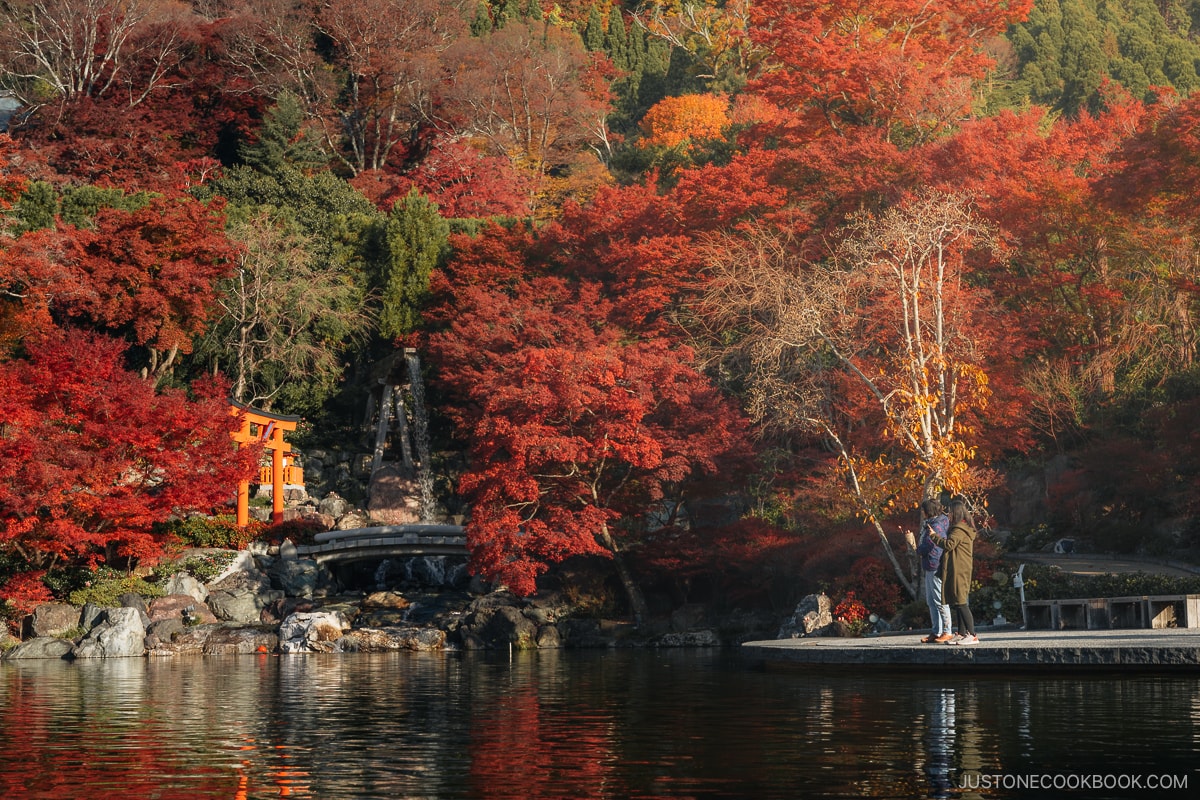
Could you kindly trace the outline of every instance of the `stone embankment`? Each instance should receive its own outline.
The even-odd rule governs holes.
[[[668,625],[652,637],[624,622],[582,617],[559,595],[519,598],[504,590],[495,591],[467,575],[462,565],[428,564],[431,556],[405,564],[381,564],[375,574],[381,583],[368,591],[344,591],[335,576],[315,561],[286,557],[285,547],[236,552],[225,572],[204,583],[182,570],[162,582],[164,596],[122,595],[119,607],[43,603],[26,620],[23,640],[5,650],[4,659],[79,659],[125,657],[172,657],[195,654],[418,651],[508,648],[606,647],[627,644],[662,646],[713,646],[721,643],[711,628],[682,629]],[[429,585],[429,575],[439,576],[442,585]],[[197,551],[182,555],[180,565]]]

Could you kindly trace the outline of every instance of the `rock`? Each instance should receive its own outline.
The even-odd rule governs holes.
[[[121,595],[118,599],[122,607],[133,608],[137,609],[144,614],[148,612],[148,606],[146,600],[140,595],[136,593],[130,592]]]
[[[363,609],[405,609],[410,606],[410,602],[400,593],[388,591],[372,592],[362,599],[361,605]]]
[[[318,512],[335,520],[346,514],[350,507],[348,502],[335,492],[331,492],[318,503]]]
[[[272,587],[281,590],[287,597],[299,597],[311,599],[320,581],[320,568],[316,561],[308,559],[286,559],[282,553],[283,548],[281,545],[281,559],[272,564],[267,571]]]
[[[271,588],[270,580],[260,572],[239,571],[232,574],[217,584],[211,585],[207,604],[218,619],[245,624],[256,624],[262,621],[262,611],[272,603],[284,597],[284,592]]]
[[[560,630],[560,635],[564,634],[566,644],[573,647],[592,648],[607,647],[609,641],[601,629],[600,622],[594,619],[581,619],[572,618],[563,621],[563,630]]]
[[[104,620],[105,614],[105,608],[91,603],[87,603],[82,608],[80,614],[80,626],[86,631],[90,631],[98,624]]]
[[[143,627],[149,626],[151,620],[147,612],[148,608],[146,600],[141,595],[134,593],[124,593],[118,599],[122,607],[133,608],[139,612]]]
[[[256,571],[256,566],[253,554],[250,550],[234,550],[222,548],[190,548],[183,551],[177,560],[181,563],[185,563],[188,559],[200,556],[209,556],[220,555],[231,558],[230,562],[222,571],[207,582],[209,587],[240,571]]]
[[[54,637],[59,636],[80,626],[81,613],[80,608],[66,603],[40,603],[34,610],[29,621],[29,631],[33,637]]]
[[[302,652],[335,652],[338,648],[336,643],[350,624],[340,614],[324,612],[307,612],[290,615],[279,628],[279,647],[281,652],[289,653]]]
[[[573,610],[570,604],[557,593],[549,593],[549,594],[536,597],[530,600],[529,605],[524,612],[526,616],[540,625],[550,624],[569,617]]]
[[[183,633],[185,629],[183,621],[178,617],[168,617],[153,622],[146,628],[146,650],[153,650],[164,642],[171,642],[177,636]]]
[[[50,637],[39,637],[21,643],[4,654],[4,660],[60,659],[68,658],[74,646],[73,642],[65,639]]]
[[[431,651],[444,649],[446,637],[445,632],[438,629],[405,627],[390,627],[386,628],[361,628],[349,632],[338,642],[344,652],[383,652],[404,650],[409,651]]]
[[[165,597],[151,599],[148,608],[148,614],[152,625],[157,622],[169,619],[179,620],[183,624],[205,624],[218,622],[217,618],[205,603],[199,601],[189,594],[172,594]]]
[[[164,590],[168,596],[173,595],[187,595],[202,603],[207,600],[208,590],[198,579],[186,572],[177,572],[170,576],[164,583]]]
[[[825,593],[805,596],[797,606],[792,616],[780,628],[777,639],[796,638],[803,636],[820,635],[820,631],[825,630],[833,623],[832,608],[832,602]]]
[[[183,627],[179,632],[174,632],[170,638],[166,638],[160,635],[156,636],[157,641],[148,642],[147,655],[153,657],[185,655],[198,655],[203,654],[205,644],[213,631],[222,627],[219,623]]]
[[[375,471],[370,481],[368,510],[370,517],[388,525],[400,525],[420,522],[420,503],[421,491],[418,481],[406,473],[401,465],[384,463]]]
[[[261,613],[263,623],[278,625],[293,614],[310,612],[314,610],[314,605],[312,601],[304,598],[294,598],[284,597],[268,605]],[[346,619],[353,619],[354,614],[346,615]]]
[[[532,649],[536,648],[537,625],[531,620],[525,617],[518,609],[511,607],[497,608],[482,633],[484,639],[493,643],[510,643],[518,649]]]
[[[713,647],[721,645],[719,639],[713,630],[704,629],[691,631],[667,633],[653,643],[657,646],[662,647]]]
[[[337,530],[349,530],[366,527],[371,527],[371,522],[367,515],[358,510],[348,512],[338,519],[334,529]]]
[[[103,620],[97,625],[77,644],[72,652],[73,658],[109,658],[142,656],[145,652],[146,629],[142,620],[142,611],[132,607],[106,608]]]
[[[260,627],[235,627],[219,626],[209,630],[203,646],[203,653],[210,655],[270,653],[277,651],[279,643],[279,636],[274,630]]]
[[[540,649],[561,648],[563,643],[557,627],[552,624],[546,624],[539,627],[535,639],[536,646]]]

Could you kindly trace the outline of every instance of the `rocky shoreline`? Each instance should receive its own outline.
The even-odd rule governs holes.
[[[121,595],[118,606],[43,604],[27,617],[21,641],[2,642],[4,659],[69,659],[270,653],[332,653],[645,646],[660,647],[733,645],[760,636],[769,621],[741,618],[711,625],[704,614],[679,614],[635,628],[630,622],[583,615],[557,592],[520,599],[504,589],[487,586],[466,574],[461,564],[434,563],[430,557],[411,560],[415,563],[382,563],[376,570],[376,587],[346,591],[338,577],[316,561],[296,558],[287,541],[281,546],[238,551],[196,550],[179,557],[182,565],[188,556],[222,554],[230,564],[206,583],[181,569],[162,581],[162,596]]]

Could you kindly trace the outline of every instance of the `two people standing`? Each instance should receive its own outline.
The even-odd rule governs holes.
[[[965,502],[957,498],[951,502],[947,513],[943,513],[941,503],[934,499],[926,499],[921,506],[923,519],[917,551],[922,560],[925,582],[925,597],[930,609],[933,631],[921,641],[970,646],[979,642],[968,602],[973,569],[973,548],[977,533],[973,520]]]

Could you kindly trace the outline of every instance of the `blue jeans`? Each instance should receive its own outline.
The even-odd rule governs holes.
[[[936,572],[924,571],[925,598],[930,610],[933,636],[952,634],[952,626],[949,605],[942,602],[943,588],[943,582]]]

